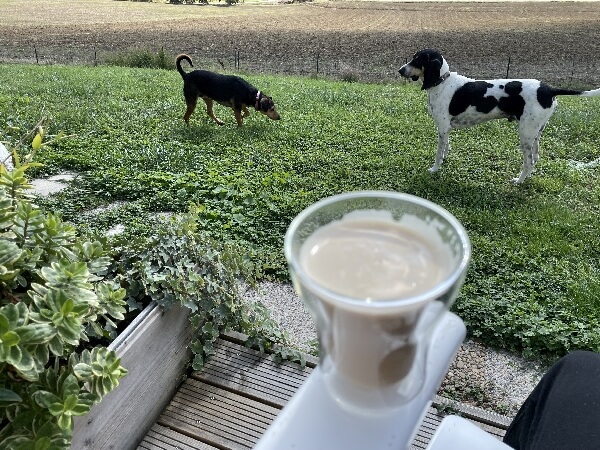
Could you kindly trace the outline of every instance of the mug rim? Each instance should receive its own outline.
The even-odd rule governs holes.
[[[324,300],[328,300],[339,306],[354,309],[387,312],[398,309],[408,309],[441,297],[460,281],[465,274],[470,261],[471,253],[471,243],[466,231],[458,219],[446,209],[436,203],[414,195],[395,191],[364,190],[341,193],[324,198],[312,204],[299,213],[291,222],[286,232],[284,240],[284,253],[287,261],[294,274],[302,281],[302,285],[308,288]],[[461,242],[462,258],[447,277],[426,291],[419,294],[401,298],[381,299],[374,299],[370,301],[363,299],[340,294],[327,288],[310,277],[300,265],[297,258],[293,254],[293,237],[295,232],[305,219],[324,206],[353,198],[376,198],[400,200],[421,206],[431,210],[440,216],[450,224],[456,232]]]

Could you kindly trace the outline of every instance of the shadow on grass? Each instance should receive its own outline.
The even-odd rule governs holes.
[[[239,139],[243,141],[249,141],[261,138],[272,133],[272,128],[269,127],[270,123],[264,123],[261,121],[247,121],[242,127],[238,127],[233,118],[228,122],[226,117],[221,119],[225,121],[225,125],[219,125],[209,119],[200,118],[202,119],[191,120],[188,126],[182,121],[180,126],[174,132],[178,135],[179,139],[183,139],[195,144],[210,140],[214,140],[226,138],[227,140],[234,139]]]
[[[487,182],[467,180],[459,181],[442,173],[430,173],[425,171],[417,173],[407,181],[404,188],[405,192],[422,197],[445,206],[450,206],[468,209],[487,210],[495,210],[520,209],[527,205],[531,197],[532,187],[528,181],[521,185],[515,185],[507,181],[500,182],[496,180]]]

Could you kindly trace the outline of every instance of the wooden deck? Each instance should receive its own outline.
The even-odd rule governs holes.
[[[216,353],[202,372],[193,372],[182,384],[170,403],[139,445],[138,449],[151,450],[201,450],[224,449],[249,449],[253,447],[279,412],[316,366],[316,360],[311,357],[304,368],[294,363],[275,364],[272,358],[241,345],[236,336],[232,335],[219,339]],[[504,434],[510,420],[506,417],[477,408],[454,403],[451,412],[460,414],[500,439]],[[437,406],[448,402],[440,397],[436,397],[412,444],[411,449],[424,449],[444,416],[438,413]]]

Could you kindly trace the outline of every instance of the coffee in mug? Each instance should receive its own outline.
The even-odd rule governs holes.
[[[429,336],[436,322],[452,303],[462,283],[470,255],[470,245],[466,233],[458,221],[444,209],[428,201],[406,194],[375,191],[366,191],[338,195],[321,201],[303,211],[290,225],[284,247],[295,287],[315,319],[320,347],[320,368],[331,395],[345,406],[363,411],[382,411],[396,408],[409,401],[419,392],[424,380]]]

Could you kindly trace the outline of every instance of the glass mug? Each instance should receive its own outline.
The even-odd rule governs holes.
[[[284,249],[294,287],[315,319],[320,348],[320,368],[327,390],[343,407],[363,413],[392,412],[412,400],[420,391],[426,376],[427,349],[435,326],[454,301],[464,279],[470,258],[471,247],[467,234],[458,220],[443,208],[429,201],[407,194],[383,191],[361,191],[342,194],[323,199],[305,209],[292,221],[285,236]]]

